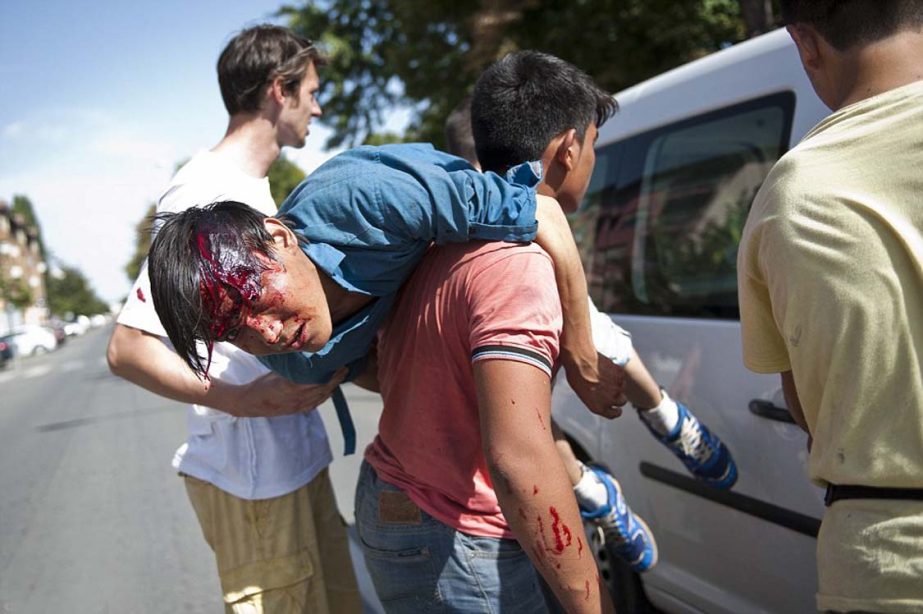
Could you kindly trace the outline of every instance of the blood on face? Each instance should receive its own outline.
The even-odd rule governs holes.
[[[253,251],[228,238],[227,231],[222,232],[207,228],[199,229],[195,238],[199,261],[199,291],[208,332],[207,344],[208,360],[206,375],[211,362],[214,342],[228,339],[239,324],[243,312],[254,307],[261,294],[261,276],[267,267]]]

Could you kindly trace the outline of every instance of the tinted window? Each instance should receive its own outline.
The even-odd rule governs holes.
[[[600,309],[608,312],[696,317],[737,318],[736,253],[743,225],[752,200],[773,163],[784,153],[790,132],[794,95],[784,93],[737,105],[651,131],[601,148],[584,209],[573,222],[583,249],[592,295]]]

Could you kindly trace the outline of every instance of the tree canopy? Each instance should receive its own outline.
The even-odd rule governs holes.
[[[288,195],[301,181],[305,176],[304,171],[298,166],[283,156],[280,156],[271,166],[268,172],[268,177],[270,185],[270,190],[277,207],[281,204]]]
[[[150,248],[151,240],[151,220],[156,211],[156,203],[151,203],[147,209],[143,217],[135,226],[135,250],[130,260],[125,266],[125,272],[130,281],[133,283],[140,273],[141,268]]]
[[[108,305],[98,297],[86,278],[77,268],[66,266],[61,266],[60,273],[52,273],[47,276],[47,306],[51,313],[60,317],[65,317],[79,315],[90,315],[108,312]]]
[[[403,139],[443,143],[443,120],[467,92],[483,69],[492,61],[510,51],[529,48],[549,52],[575,64],[596,79],[603,88],[615,92],[657,74],[742,40],[759,29],[745,21],[740,8],[758,4],[764,12],[745,11],[746,15],[772,15],[769,0],[591,0],[430,0],[426,3],[409,0],[320,0],[279,9],[292,29],[320,43],[330,59],[321,76],[322,123],[334,129],[328,147],[395,140],[395,135],[382,134],[386,114],[396,107],[410,110],[410,122]]]

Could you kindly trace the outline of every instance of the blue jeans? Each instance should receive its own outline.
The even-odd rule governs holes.
[[[440,522],[421,510],[396,487],[381,480],[367,462],[363,462],[356,491],[355,503],[356,528],[367,567],[380,600],[388,613],[420,614],[453,612],[488,613],[539,613],[547,611],[536,571],[525,552],[516,540],[472,536],[458,531]]]

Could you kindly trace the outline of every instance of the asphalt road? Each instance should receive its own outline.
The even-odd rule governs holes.
[[[223,610],[213,555],[204,541],[181,482],[170,465],[175,448],[185,439],[184,406],[153,395],[109,374],[104,355],[110,327],[103,327],[71,340],[52,354],[22,360],[0,373],[0,614],[115,613],[135,614],[171,612],[220,614]],[[374,434],[381,405],[377,396],[348,385],[347,393],[359,436],[359,455],[343,458],[338,426],[330,403],[321,408],[337,458],[330,469],[341,512],[352,525],[353,492],[362,450]],[[380,611],[354,543],[353,552],[368,612]]]

